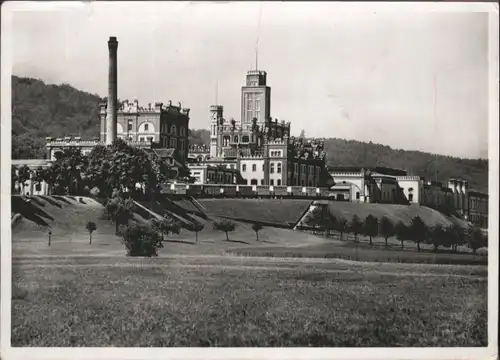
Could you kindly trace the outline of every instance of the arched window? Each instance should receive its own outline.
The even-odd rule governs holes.
[[[172,125],[171,128],[171,134],[176,135],[177,135],[177,130],[175,125]]]

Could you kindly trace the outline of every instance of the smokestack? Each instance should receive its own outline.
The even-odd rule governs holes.
[[[117,53],[118,43],[116,37],[110,37],[108,42],[109,56],[109,66],[108,89],[108,98],[106,122],[106,144],[108,145],[113,143],[117,136],[116,125],[117,127]]]

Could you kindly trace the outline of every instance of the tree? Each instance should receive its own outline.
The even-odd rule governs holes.
[[[140,224],[132,223],[128,225],[120,225],[120,231],[121,239],[126,248],[128,256],[141,256],[150,257],[158,255],[158,248],[162,247],[161,239],[156,231],[146,224]]]
[[[259,231],[261,231],[263,227],[260,223],[255,223],[252,225],[252,229],[256,234],[257,241],[259,241]]]
[[[134,204],[133,199],[129,198],[125,200],[118,196],[117,196],[108,200],[106,204],[106,211],[111,220],[115,222],[116,231],[118,234],[119,226],[122,225],[127,225],[130,218],[132,217]]]
[[[420,252],[420,243],[425,241],[426,240],[427,228],[425,224],[419,216],[415,216],[412,220],[411,224],[409,228],[409,232],[410,240],[411,240],[417,244],[417,251]]]
[[[476,225],[473,225],[469,227],[467,239],[467,244],[470,249],[475,253],[476,253],[477,249],[487,246],[487,238],[483,233],[483,232],[480,227]]]
[[[92,233],[97,229],[97,225],[92,221],[88,221],[86,225],[86,229],[89,233],[89,239],[90,237],[89,244],[92,244]]]
[[[443,228],[442,224],[437,224],[435,225],[429,229],[427,239],[426,237],[426,242],[433,245],[434,247],[434,251],[437,252],[440,245],[442,245],[446,244],[447,229]]]
[[[213,226],[214,230],[217,230],[225,233],[226,235],[226,240],[229,241],[229,238],[228,233],[234,231],[236,227],[236,224],[226,219],[218,219],[213,222]]]
[[[401,246],[401,248],[404,248],[404,241],[407,240],[408,240],[409,236],[408,235],[409,231],[407,226],[401,221],[399,221],[396,226],[395,229],[395,233],[398,240],[400,240]]]
[[[204,229],[204,225],[201,223],[197,222],[193,222],[192,226],[190,228],[191,231],[195,232],[196,243],[197,241],[198,243],[198,233],[202,231]]]
[[[458,247],[463,245],[467,243],[466,234],[466,232],[464,228],[457,224],[453,224],[452,226],[446,229],[446,237],[445,237],[447,245],[446,247],[451,247],[454,252],[456,252]]]
[[[321,224],[324,229],[325,229],[325,234],[327,238],[330,234],[330,231],[335,229],[336,227],[337,220],[333,213],[330,211],[328,207],[326,207],[322,217],[321,220]]]
[[[179,223],[170,217],[166,218],[165,217],[160,219],[154,218],[151,222],[151,228],[160,233],[161,233],[161,243],[160,247],[163,247],[164,235],[175,234],[179,234],[181,228]]]
[[[31,175],[31,171],[28,166],[24,165],[22,165],[17,169],[18,171],[16,178],[19,184],[21,192],[23,190],[26,185],[26,182],[30,179]]]
[[[355,237],[355,240],[357,243],[358,239],[358,234],[360,234],[362,232],[363,228],[363,224],[357,215],[354,215],[351,220],[350,224],[349,225],[349,231],[353,233]]]
[[[370,214],[366,218],[363,225],[363,233],[367,236],[369,236],[369,241],[370,245],[374,245],[372,243],[372,238],[377,236],[379,232],[378,229],[378,219]]]
[[[336,219],[335,228],[335,230],[339,232],[340,234],[340,239],[343,240],[343,235],[347,230],[348,232],[348,221],[344,218],[341,216]]]
[[[396,232],[393,224],[389,219],[389,218],[385,216],[383,217],[382,217],[379,223],[379,234],[384,237],[385,241],[385,247],[389,246],[388,245],[388,238],[394,236]]]

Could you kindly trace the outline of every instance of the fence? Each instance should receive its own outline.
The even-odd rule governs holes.
[[[172,195],[212,198],[218,197],[223,198],[303,198],[326,199],[330,200],[335,199],[335,193],[331,192],[326,188],[291,186],[276,186],[254,185],[229,185],[207,184],[203,185],[181,184],[168,184],[163,188],[162,193]]]

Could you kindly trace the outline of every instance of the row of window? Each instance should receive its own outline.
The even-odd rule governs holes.
[[[175,125],[171,125],[170,128],[170,134],[177,135],[177,129]],[[129,120],[127,129],[130,133],[133,129],[133,120]],[[150,131],[150,127],[148,126],[151,124],[145,123],[143,127],[144,132],[148,132]],[[161,126],[161,130],[163,133],[167,133],[167,124],[162,124]],[[180,127],[180,136],[183,137],[187,134],[185,134],[185,129],[184,127]]]
[[[185,140],[183,139],[170,138],[170,141],[167,140],[169,139],[165,136],[166,137],[162,137],[161,143],[164,148],[170,147],[171,148],[178,148],[178,142],[179,144],[179,148],[182,150],[186,149],[185,148]]]

